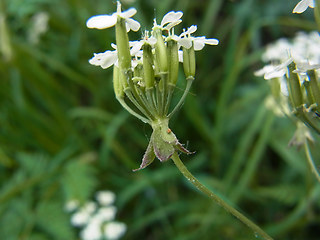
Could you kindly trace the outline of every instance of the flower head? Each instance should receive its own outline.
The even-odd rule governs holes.
[[[313,0],[301,0],[295,7],[292,12],[295,13],[301,13],[305,11],[308,7],[313,8],[315,7],[315,1]]]
[[[131,17],[135,15],[137,11],[135,8],[131,8],[123,12],[121,12],[121,5],[119,1],[117,3],[117,12],[116,12],[111,15],[97,15],[92,17],[88,19],[86,24],[88,28],[92,28],[103,29],[112,27],[116,25],[118,18],[119,17],[124,19],[125,20],[127,32],[131,31],[129,30],[138,31],[140,28],[140,23],[132,19]]]

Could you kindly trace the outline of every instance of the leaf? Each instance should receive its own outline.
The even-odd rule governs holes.
[[[81,162],[79,158],[74,160],[67,164],[65,168],[62,176],[60,180],[62,188],[65,193],[67,200],[76,199],[82,202],[86,201],[95,189],[97,183],[95,179],[93,167],[87,162],[82,161]]]
[[[43,202],[38,205],[36,211],[36,225],[46,233],[50,236],[49,239],[66,240],[71,239],[75,239],[74,233],[69,222],[69,216],[63,212],[63,206],[57,202],[53,200],[49,202]]]
[[[143,157],[142,162],[139,168],[133,170],[134,172],[142,169],[146,167],[152,163],[154,161],[155,155],[153,148],[153,144],[152,139],[150,139],[147,149]]]

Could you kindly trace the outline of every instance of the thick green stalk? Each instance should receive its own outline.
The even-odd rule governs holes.
[[[172,159],[177,167],[180,171],[189,181],[191,183],[200,191],[226,210],[226,211],[230,213],[237,218],[243,223],[253,230],[255,234],[267,240],[272,240],[273,238],[271,237],[258,226],[245,216],[233,207],[228,204],[216,194],[203,185],[201,182],[190,173],[179,157],[177,152],[175,152],[172,157]]]

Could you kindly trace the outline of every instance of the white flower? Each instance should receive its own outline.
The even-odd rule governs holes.
[[[100,66],[104,69],[108,68],[116,63],[118,58],[116,50],[112,51],[108,50],[102,53],[94,53],[94,57],[89,60],[89,63],[96,66]]]
[[[82,211],[83,211],[91,215],[92,214],[96,211],[97,207],[97,204],[95,202],[91,201],[89,202],[88,202],[79,210]]]
[[[315,7],[315,3],[314,0],[301,0],[295,7],[292,12],[295,13],[301,13],[305,11],[308,7],[313,8]]]
[[[316,70],[320,68],[320,64],[311,64],[308,62],[300,62],[302,63],[297,63],[296,69],[297,67],[297,69],[292,72],[294,72],[302,75],[306,75],[307,71],[312,70]]]
[[[267,72],[265,72],[264,77],[266,80],[275,78],[279,78],[285,75],[288,71],[288,65],[293,61],[292,58],[289,58],[288,60],[281,64],[276,66],[268,65],[270,66]]]
[[[73,200],[69,200],[65,205],[65,207],[64,207],[67,212],[71,212],[75,210],[79,207],[79,201],[75,199],[71,199]]]
[[[103,207],[99,209],[97,213],[93,216],[94,219],[98,219],[102,222],[115,220],[114,219],[117,211],[116,207],[112,206],[108,206],[110,207]]]
[[[205,45],[205,44],[212,45],[216,45],[220,42],[216,39],[206,39],[206,37],[204,36],[198,37],[194,37],[190,35],[195,32],[197,30],[197,26],[196,25],[192,25],[192,26],[188,28],[188,30],[183,32],[179,37],[175,36],[173,36],[173,39],[177,41],[179,44],[180,45],[188,49],[192,47],[192,43],[193,43],[194,49],[195,51],[202,50]]]
[[[92,221],[81,231],[80,235],[82,240],[100,240],[102,236],[101,229],[101,222],[96,221]]]
[[[38,12],[40,13],[36,13],[32,18],[32,26],[30,30],[28,32],[28,38],[31,43],[36,44],[39,42],[40,38],[40,36],[46,32],[47,32],[48,28],[49,15],[45,12]]]
[[[126,225],[124,223],[116,222],[111,222],[107,224],[106,224],[104,228],[104,234],[107,239],[112,240],[116,240],[123,236],[126,231]]]
[[[152,36],[150,38],[148,30],[147,32],[146,30],[145,33],[142,39],[138,41],[129,41],[129,44],[131,48],[130,52],[132,56],[136,56],[139,55],[139,52],[144,44],[150,44],[153,48],[157,41],[156,38]]]
[[[111,46],[116,50],[110,51],[112,50],[108,50],[102,53],[94,53],[94,57],[92,57],[89,61],[89,63],[96,66],[100,66],[104,69],[108,68],[113,65],[115,64],[117,67],[118,59],[117,48],[115,44],[112,43]]]
[[[81,212],[77,212],[72,215],[71,220],[71,224],[74,226],[79,227],[87,224],[90,218],[90,214],[84,211],[79,211]]]
[[[72,225],[79,227],[80,226],[86,225],[89,221],[92,215],[96,210],[97,206],[96,203],[92,202],[88,202],[77,212],[76,212],[72,215],[71,220]]]
[[[110,205],[114,203],[116,197],[114,193],[110,191],[100,191],[96,193],[96,198],[99,204],[103,206],[107,206]]]
[[[126,27],[128,33],[130,30],[137,31],[140,29],[140,23],[132,19],[131,17],[135,15],[137,11],[135,8],[131,8],[126,11],[122,12],[121,11],[121,5],[119,1],[117,1],[117,12],[116,12],[111,15],[97,15],[92,17],[88,19],[86,24],[88,28],[93,28],[102,29],[109,28],[115,26],[117,22],[117,18],[120,17],[124,19],[126,23]]]
[[[170,11],[164,16],[160,24],[160,25],[163,30],[167,30],[169,31],[175,26],[181,23],[183,21],[180,19],[183,15],[183,12],[179,11],[178,12]]]

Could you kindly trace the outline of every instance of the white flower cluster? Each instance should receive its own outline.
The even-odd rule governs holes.
[[[297,70],[296,71],[302,76],[301,80],[305,81],[306,71],[313,69],[320,69],[320,37],[318,32],[311,32],[309,33],[299,32],[296,36],[292,41],[284,38],[280,39],[274,43],[267,46],[266,50],[262,57],[262,61],[270,63],[255,73],[258,77],[263,75],[265,79],[280,78],[284,76],[287,72],[287,67],[292,61],[295,62]]]
[[[71,220],[71,224],[76,227],[81,228],[80,235],[81,240],[115,240],[119,239],[123,236],[126,231],[126,225],[121,222],[114,221],[117,209],[112,205],[115,200],[115,194],[110,191],[101,191],[96,193],[96,201],[91,201],[81,206],[77,200],[72,200],[68,202],[65,207],[65,210],[72,213]]]
[[[190,36],[197,30],[197,26],[193,25],[181,34],[178,36],[174,34],[174,27],[182,22],[181,18],[184,14],[180,11],[176,12],[170,10],[163,18],[159,26],[154,18],[154,25],[153,29],[159,28],[163,31],[168,33],[168,35],[162,37],[166,40],[171,39],[178,42],[179,48],[182,47],[189,49],[193,46],[195,51],[202,50],[205,44],[212,45],[216,45],[220,42],[216,39],[206,39],[206,36],[196,37]],[[89,18],[86,24],[88,28],[104,29],[115,26],[118,17],[125,19],[127,31],[138,31],[140,28],[140,23],[130,18],[137,13],[136,9],[131,8],[123,12],[121,10],[121,5],[118,0],[118,7],[117,11],[111,15],[99,15]],[[129,42],[130,46],[130,53],[132,57],[132,63],[133,69],[137,64],[137,62],[142,61],[142,51],[141,49],[144,43],[149,43],[153,48],[157,41],[152,30],[151,34],[146,30],[141,40]],[[113,43],[112,46],[115,50],[108,50],[102,53],[94,53],[94,57],[89,60],[89,63],[93,65],[100,66],[104,69],[108,68],[115,64],[117,66],[118,62],[117,57],[117,46]],[[179,50],[179,61],[183,62],[183,55],[182,50]]]

